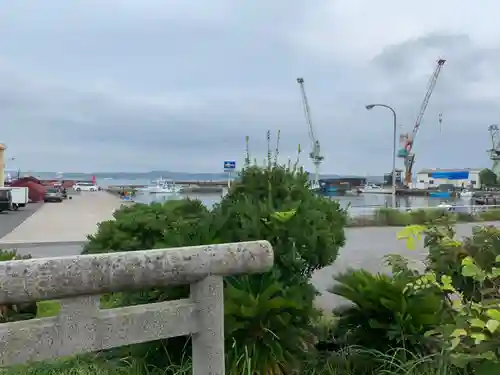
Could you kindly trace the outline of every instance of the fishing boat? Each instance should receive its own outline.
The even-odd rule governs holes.
[[[459,194],[460,198],[465,199],[470,199],[474,196],[474,192],[469,190],[462,190]]]
[[[447,198],[451,198],[451,192],[447,191],[433,191],[429,193],[429,197],[432,198],[442,198],[440,199]]]
[[[359,190],[362,193],[366,193],[379,194],[386,193],[386,189],[378,185],[374,184],[367,184],[365,185],[360,187]]]
[[[182,192],[182,187],[175,184],[175,182],[171,180],[165,180],[162,178],[157,180],[154,185],[149,186],[142,188],[136,190],[143,193],[158,194],[174,194]]]
[[[311,181],[313,180],[309,181],[309,189],[313,191],[319,191],[321,188],[320,183],[317,181]]]
[[[452,209],[453,207],[454,206],[446,202],[442,201],[437,207],[437,208],[444,209],[448,210],[448,211]]]

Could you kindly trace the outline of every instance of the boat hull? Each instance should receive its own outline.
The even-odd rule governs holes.
[[[439,192],[430,192],[429,195],[430,198],[451,198],[451,193],[449,192],[441,192],[437,191]]]

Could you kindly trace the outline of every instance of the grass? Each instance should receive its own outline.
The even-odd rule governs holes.
[[[402,356],[395,353],[388,354],[377,352],[371,352],[355,349],[334,353],[313,363],[307,364],[304,371],[296,375],[459,375],[442,360],[442,356],[431,356],[419,358],[408,353],[408,358],[404,360],[398,358]],[[86,356],[86,357],[40,363],[29,366],[17,366],[4,370],[0,370],[0,375],[187,375],[192,374],[192,369],[189,363],[179,366],[170,366],[164,369],[149,369],[138,362],[131,362],[121,361],[120,363],[111,365],[101,361],[96,357]],[[377,359],[375,368],[366,372],[360,370],[359,361],[362,356]],[[246,374],[227,374],[231,375],[248,375]]]
[[[388,208],[380,208],[374,212],[374,214],[370,216],[354,217],[350,219],[348,226],[352,227],[375,226],[403,226],[415,224],[423,224],[434,221],[440,217],[447,216],[454,222],[469,223],[477,223],[500,220],[500,209],[492,209],[474,214],[460,212],[454,213],[435,208],[423,209],[407,212],[396,209]]]
[[[60,305],[58,301],[42,301],[37,303],[38,307],[37,314],[37,318],[53,317],[54,316],[58,315],[58,314],[60,310]]]

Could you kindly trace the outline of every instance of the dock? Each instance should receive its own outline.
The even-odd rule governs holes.
[[[72,199],[67,199],[60,203],[45,203],[22,223],[0,239],[0,247],[15,247],[16,244],[65,242],[83,242],[87,240],[87,235],[97,232],[97,223],[112,219],[114,211],[122,206],[123,202],[116,196],[102,191],[100,192],[83,192],[79,194],[72,195]],[[16,215],[15,211],[8,215]]]

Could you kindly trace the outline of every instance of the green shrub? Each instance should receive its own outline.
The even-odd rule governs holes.
[[[500,230],[495,227],[475,227],[471,236],[460,241],[456,241],[454,229],[450,224],[446,226],[428,228],[424,231],[425,237],[425,245],[429,251],[427,258],[427,270],[435,273],[437,277],[448,276],[452,278],[454,286],[469,299],[476,300],[482,298],[481,294],[485,291],[474,278],[462,276],[462,262],[464,258],[471,257],[478,266],[490,273],[495,265],[495,258],[500,255]]]
[[[263,275],[259,278],[247,276],[229,278],[225,292],[225,308],[228,371],[232,374],[289,374],[293,369],[300,368],[302,362],[310,353],[313,347],[315,337],[312,329],[304,329],[312,326],[312,319],[318,315],[313,307],[314,291],[310,285],[285,285],[279,282],[274,274],[270,273]]]
[[[479,213],[479,218],[484,221],[496,221],[500,220],[500,209],[490,209]]]
[[[210,222],[210,213],[199,200],[182,199],[175,201],[168,201],[164,203],[156,203],[149,205],[139,204],[131,206],[124,206],[114,213],[114,220],[101,223],[96,234],[89,236],[89,243],[83,248],[83,253],[98,253],[118,251],[128,251],[204,244],[212,242],[209,226]],[[111,350],[106,353],[107,358],[124,357],[131,357],[144,360],[151,366],[162,368],[174,362],[179,364],[183,359],[185,349],[189,351],[189,340],[185,337],[177,337],[172,339],[122,347]],[[162,288],[153,288],[137,292],[117,293],[105,297],[108,307],[117,307],[158,302],[189,297],[189,285]]]
[[[408,213],[410,217],[410,218],[409,222],[413,224],[423,224],[428,220],[429,216],[429,210],[423,209],[419,209],[417,210],[413,210]]]
[[[195,245],[203,243],[209,243],[211,236],[208,230],[209,211],[199,200],[183,199],[168,201],[164,203],[142,204],[136,204],[132,206],[123,206],[113,214],[114,219],[100,223],[96,234],[88,236],[88,241],[83,250],[83,254],[117,251],[125,251]]]
[[[402,272],[391,276],[380,274],[373,274],[365,270],[350,270],[335,277],[336,284],[332,287],[331,292],[346,299],[350,303],[336,309],[332,312],[338,319],[334,334],[340,346],[360,346],[366,349],[371,349],[386,352],[396,348],[404,348],[414,353],[428,353],[432,347],[432,341],[425,337],[425,333],[439,325],[442,321],[447,306],[439,290],[435,288],[416,295],[406,293],[407,284],[415,278],[409,274]]]
[[[236,375],[246,371],[252,374],[264,367],[271,369],[266,373],[276,375],[285,374],[299,366],[299,359],[310,355],[310,345],[316,332],[313,322],[317,316],[313,303],[316,292],[309,280],[313,271],[330,264],[336,259],[339,249],[345,242],[344,228],[347,221],[346,212],[334,201],[319,196],[308,189],[308,175],[297,167],[298,159],[294,165],[282,166],[277,163],[277,154],[273,157],[269,150],[267,164],[263,166],[250,165],[248,158],[240,177],[219,204],[209,211],[198,201],[186,200],[161,204],[131,206],[117,211],[113,221],[102,223],[95,235],[91,236],[84,252],[89,253],[157,248],[255,240],[268,240],[273,246],[275,254],[275,266],[269,274],[225,278],[226,336],[229,362],[227,367]],[[178,362],[190,350],[184,338],[177,338],[166,341],[132,346],[115,351],[111,355],[145,358],[148,364],[160,367],[166,366],[165,358]],[[188,288],[184,286],[144,291],[140,293],[120,293],[107,298],[116,306],[160,301],[187,296]]]
[[[375,213],[375,221],[382,225],[387,225],[402,226],[407,225],[411,223],[411,218],[409,214],[396,209],[390,208],[380,208]]]
[[[500,230],[494,227],[476,228],[471,236],[460,241],[454,238],[455,233],[449,228],[428,228],[417,227],[408,228],[408,232],[412,231],[414,235],[431,232],[432,236],[429,242],[438,250],[432,255],[434,262],[439,255],[446,256],[448,250],[452,255],[441,262],[431,264],[442,273],[437,273],[431,268],[417,279],[408,284],[408,292],[415,295],[421,294],[430,289],[439,288],[452,303],[453,311],[449,318],[427,334],[442,341],[446,353],[454,364],[470,373],[481,375],[495,374],[500,371],[500,291],[500,255],[496,255],[499,251]],[[453,263],[449,270],[451,275],[447,275],[443,264],[448,260]]]

